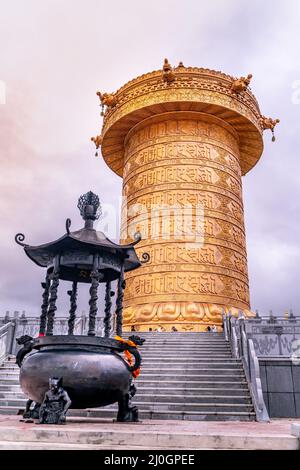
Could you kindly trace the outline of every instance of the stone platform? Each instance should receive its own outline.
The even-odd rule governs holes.
[[[223,450],[300,450],[299,432],[295,432],[294,424],[300,425],[300,420],[274,420],[270,423],[244,422],[222,422],[170,421],[146,420],[136,424],[117,423],[102,419],[90,418],[68,418],[67,424],[62,426],[52,425],[40,425],[20,422],[20,417],[4,415],[0,417],[0,449],[30,450],[61,450],[65,449],[76,450],[188,450],[202,450],[206,449]]]

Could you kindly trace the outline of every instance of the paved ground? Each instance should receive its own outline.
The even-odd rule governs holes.
[[[68,424],[61,426],[50,425],[51,428],[61,429],[78,429],[87,431],[89,430],[93,431],[97,430],[116,431],[153,432],[161,431],[162,432],[175,432],[206,433],[210,434],[219,433],[231,435],[240,435],[241,433],[249,435],[291,435],[291,423],[300,423],[300,419],[274,419],[269,423],[247,422],[232,422],[190,421],[162,420],[164,421],[154,420],[147,420],[137,423],[119,423],[108,420],[96,418],[90,418],[68,417]],[[21,416],[0,415],[0,428],[4,426],[13,426],[19,429],[44,428],[46,425],[38,425],[34,423],[26,423],[20,422]]]
[[[269,423],[245,422],[207,422],[185,421],[164,421],[146,420],[136,424],[116,423],[106,420],[94,418],[68,418],[68,423],[63,426],[50,425],[46,426],[20,422],[20,416],[0,416],[0,449],[15,448],[19,449],[42,448],[102,449],[242,449],[287,449],[294,450],[299,449],[299,439],[291,434],[291,423],[300,423],[300,419],[287,419],[273,420]]]

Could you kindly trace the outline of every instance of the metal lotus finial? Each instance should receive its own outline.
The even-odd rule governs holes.
[[[98,195],[94,194],[91,190],[85,194],[80,196],[77,207],[79,208],[80,212],[81,215],[84,220],[96,220],[100,218],[102,214],[102,211],[100,201]]]

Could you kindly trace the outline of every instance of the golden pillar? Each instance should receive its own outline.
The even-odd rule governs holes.
[[[111,169],[123,178],[123,202],[121,239],[127,243],[136,231],[142,232],[142,240],[137,247],[137,253],[147,252],[151,258],[140,269],[127,274],[124,304],[124,330],[134,325],[140,331],[161,326],[168,330],[174,326],[181,331],[202,331],[209,325],[221,325],[223,311],[237,314],[239,309],[251,316],[250,306],[242,195],[242,177],[258,162],[263,150],[262,131],[267,128],[273,131],[277,121],[261,116],[257,101],[249,89],[251,75],[237,79],[219,72],[180,65],[173,69],[165,59],[164,70],[149,73],[129,82],[114,94],[98,94],[105,112],[102,134],[94,139],[97,148],[101,145],[102,155]]]

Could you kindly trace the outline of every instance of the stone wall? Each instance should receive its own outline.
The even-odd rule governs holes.
[[[300,359],[298,364],[289,359],[281,358],[259,358],[260,372],[265,403],[271,418],[300,418]]]

